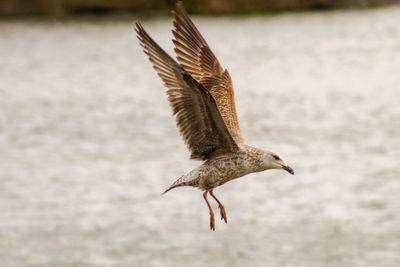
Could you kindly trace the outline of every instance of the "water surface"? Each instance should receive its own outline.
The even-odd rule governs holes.
[[[16,21],[0,23],[0,213],[0,257],[2,266],[239,266],[400,266],[400,104],[400,40],[399,7],[377,10],[242,17],[194,17],[196,22],[224,67],[228,68],[233,79],[240,124],[247,143],[279,152],[296,171],[295,177],[278,170],[249,175],[228,183],[215,191],[227,209],[228,225],[217,220],[215,233],[209,230],[209,214],[200,191],[190,188],[175,189],[163,197],[159,194],[177,178],[201,163],[189,160],[189,154],[176,129],[162,84],[141,50],[132,29],[134,19],[68,22]],[[170,17],[142,21],[149,33],[168,51],[172,52]]]

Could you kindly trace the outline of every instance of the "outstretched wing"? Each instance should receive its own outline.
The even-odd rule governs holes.
[[[172,107],[173,112],[176,117],[177,126],[186,144],[191,152],[191,158],[205,160],[223,153],[228,153],[236,151],[238,149],[237,145],[230,134],[211,94],[172,58],[149,36],[140,23],[136,23],[136,31],[139,39],[154,68],[158,73],[167,88],[168,99]]]
[[[173,24],[176,28],[172,31],[175,38],[173,41],[175,45],[175,50],[178,60],[181,65],[194,79],[205,87],[211,94],[215,100],[222,117],[226,123],[227,127],[233,138],[238,144],[244,142],[240,129],[237,117],[234,99],[234,92],[231,78],[227,70],[223,69],[217,59],[200,33],[189,17],[181,2],[177,2],[176,11],[173,11],[174,17]]]

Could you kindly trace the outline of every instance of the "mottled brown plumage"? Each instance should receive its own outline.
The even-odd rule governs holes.
[[[244,141],[239,126],[234,99],[234,92],[231,78],[227,70],[224,70],[204,39],[191,20],[184,9],[182,4],[178,3],[175,11],[173,11],[174,19],[173,24],[175,28],[172,32],[175,38],[173,41],[178,60],[181,66],[195,79],[207,89],[215,99],[216,103],[229,131],[236,143],[243,143]]]
[[[175,50],[179,64],[172,58],[149,36],[140,23],[136,23],[136,30],[140,42],[158,74],[168,89],[167,94],[176,119],[178,129],[191,153],[191,158],[205,161],[202,165],[175,181],[164,193],[174,188],[182,186],[191,186],[199,188],[205,191],[203,195],[210,212],[210,228],[215,231],[214,213],[207,199],[207,192],[217,201],[220,209],[221,219],[227,222],[225,208],[213,193],[213,189],[231,180],[253,172],[257,172],[269,169],[284,169],[293,174],[293,170],[275,153],[249,146],[244,142],[237,119],[232,82],[228,71],[223,69],[208,45],[187,14],[182,4],[178,2],[174,16],[174,38]]]
[[[204,160],[221,154],[232,153],[238,150],[237,145],[229,132],[219,111],[215,101],[211,94],[199,83],[183,68],[160,47],[156,44],[139,23],[136,23],[136,30],[147,55],[167,88],[168,99],[176,116],[177,125],[186,144],[191,152],[191,158]]]

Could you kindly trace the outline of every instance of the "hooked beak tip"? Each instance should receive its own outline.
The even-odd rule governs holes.
[[[291,174],[294,175],[294,170],[289,166],[285,166],[282,168]]]

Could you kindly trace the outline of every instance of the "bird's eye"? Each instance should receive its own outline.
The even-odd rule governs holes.
[[[274,155],[273,154],[273,158],[276,160],[280,160],[280,158],[278,156]]]

